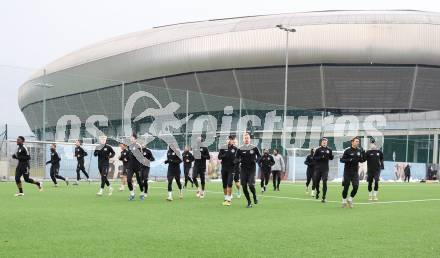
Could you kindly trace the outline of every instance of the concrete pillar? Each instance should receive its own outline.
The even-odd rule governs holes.
[[[413,153],[413,162],[417,162],[418,157],[418,153],[419,145],[416,141],[414,144]]]

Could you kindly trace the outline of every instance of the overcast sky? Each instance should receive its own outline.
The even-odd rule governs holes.
[[[282,0],[261,1],[253,0],[218,0],[214,1],[202,0],[149,1],[133,0],[20,0],[0,0],[0,79],[2,91],[0,95],[0,125],[8,123],[13,131],[28,126],[17,104],[17,92],[19,87],[30,75],[34,69],[40,68],[60,57],[84,46],[112,37],[157,26],[182,22],[251,15],[323,10],[376,10],[407,9],[431,11],[440,11],[439,1],[429,0],[394,1],[376,0],[361,1],[347,0],[310,0],[304,1]]]

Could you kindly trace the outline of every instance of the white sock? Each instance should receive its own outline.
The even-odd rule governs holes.
[[[99,193],[102,193],[104,189],[102,188],[100,188]]]
[[[372,197],[373,196],[373,192],[370,191],[369,193],[369,197]]]
[[[377,197],[378,191],[374,191],[373,194],[373,196]]]
[[[130,195],[133,196],[135,195],[134,191],[130,191]]]
[[[232,195],[228,195],[227,197],[228,199],[226,200],[231,201],[232,199]]]
[[[345,203],[343,204],[347,203],[347,199],[342,199],[342,203]]]
[[[353,201],[352,197],[349,197],[348,201],[349,199],[349,202],[351,202]]]
[[[141,196],[145,196],[145,193],[143,192],[141,192]]]
[[[168,193],[168,198],[172,198],[172,192],[170,190]]]

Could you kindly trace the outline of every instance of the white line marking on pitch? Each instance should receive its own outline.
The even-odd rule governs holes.
[[[414,200],[405,200],[387,201],[383,201],[361,202],[354,202],[354,204],[364,205],[385,204],[403,203],[424,202],[436,201],[440,201],[440,199],[418,199]],[[262,195],[258,195],[264,198],[266,198],[285,199],[303,201],[309,201],[318,202],[321,200],[317,200],[313,198],[304,198],[292,197],[282,196]],[[223,192],[211,191],[204,190],[208,193],[219,194],[224,194]],[[327,200],[327,202],[332,203],[342,203],[339,201],[331,201]],[[149,188],[163,189],[167,189],[164,187],[151,187]],[[196,192],[198,190],[194,190],[186,189],[186,191]]]
[[[375,204],[386,204],[401,203],[405,203],[422,202],[439,201],[440,201],[440,199],[422,199],[418,200],[406,200],[388,201],[377,201],[373,202],[355,203],[358,204],[368,205]]]

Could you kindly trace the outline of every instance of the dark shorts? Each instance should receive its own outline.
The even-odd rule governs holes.
[[[202,177],[204,176],[206,171],[206,167],[202,168],[198,166],[194,166],[193,168],[192,175],[193,178]]]
[[[16,171],[15,176],[17,177],[26,176],[24,175],[28,176],[29,174],[29,167],[25,164],[18,164],[17,168],[16,166]]]
[[[180,167],[174,168],[170,168],[169,166],[167,173],[167,177],[170,178],[180,178],[180,176],[181,172]]]
[[[261,169],[260,172],[261,170],[260,174],[260,178],[266,177],[270,176],[271,172],[271,170],[269,169]]]
[[[133,171],[132,167],[128,167],[126,171],[127,171],[127,182],[129,183],[133,182],[133,175],[138,183],[139,183],[143,181],[142,176],[142,169],[144,169],[140,166],[135,166],[135,168]]]
[[[234,176],[233,170],[223,169],[222,169],[221,174],[222,176],[222,180],[223,188],[232,187],[232,184]]]
[[[378,171],[370,171],[370,169],[367,173],[367,182],[372,182],[374,178],[375,181],[379,181],[380,179],[380,170]]]
[[[60,165],[51,165],[50,170],[50,174],[54,175],[58,175],[59,173]]]
[[[103,176],[107,177],[109,172],[109,165],[107,164],[101,164],[103,165],[98,164],[98,169],[100,173],[101,176]]]
[[[149,177],[150,167],[144,166],[141,168],[140,175],[141,180],[146,181],[148,181]]]
[[[255,180],[256,170],[255,168],[251,169],[247,168],[241,168],[240,175],[240,180],[242,185],[255,185]]]
[[[314,175],[315,180],[319,180],[318,181],[322,179],[324,181],[328,180],[328,175],[329,171],[328,170],[324,170],[316,169],[315,168]]]
[[[240,182],[240,174],[239,170],[235,170],[233,174],[233,179],[235,183]]]
[[[127,176],[129,168],[129,165],[128,164],[124,164],[122,167],[121,174],[123,176]]]
[[[350,184],[350,183],[354,186],[359,186],[359,175],[356,170],[356,172],[344,172],[343,180],[342,185],[345,186]]]
[[[184,166],[184,173],[185,177],[189,176],[189,173],[191,169],[191,166]]]

